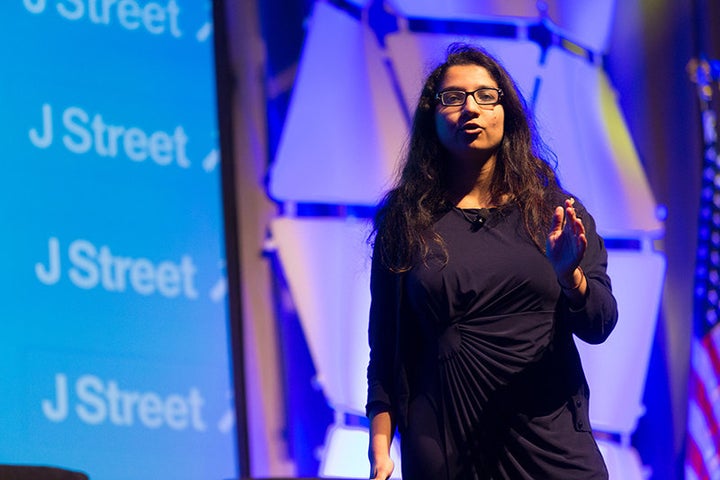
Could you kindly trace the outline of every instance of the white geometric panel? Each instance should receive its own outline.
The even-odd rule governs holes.
[[[590,419],[594,429],[629,436],[636,428],[638,419],[644,414],[643,395],[647,371],[655,330],[666,265],[664,255],[652,251],[608,250],[608,272],[612,281],[613,292],[618,304],[619,318],[615,329],[607,340],[599,345],[588,345],[580,340],[576,341],[591,392],[590,401]],[[642,281],[638,281],[638,272],[642,272]]]
[[[550,48],[542,73],[542,78],[536,105],[536,115],[543,137],[558,156],[559,175],[564,186],[582,200],[596,220],[601,234],[609,238],[645,237],[648,233],[659,235],[663,228],[656,216],[656,204],[638,156],[605,73],[602,69],[577,56],[556,48]]]
[[[317,373],[317,379],[331,406],[337,411],[364,415],[367,390],[366,374],[369,357],[368,334],[370,249],[366,242],[370,227],[367,222],[342,219],[324,219],[278,218],[271,223],[272,237],[284,270]]]
[[[481,1],[475,0],[390,0],[389,3],[397,13],[406,17],[419,17],[433,19],[474,20],[496,17],[538,18],[537,0],[485,0]]]
[[[282,136],[272,168],[269,186],[270,195],[275,199],[309,202],[375,205],[386,189],[407,133],[407,121],[389,77],[375,36],[369,29],[347,13],[320,1],[315,6]]]

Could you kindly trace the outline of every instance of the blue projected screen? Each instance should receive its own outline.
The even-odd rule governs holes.
[[[0,463],[49,465],[84,471],[94,480],[221,479],[236,477],[235,430],[229,344],[213,46],[212,2],[208,0],[3,0],[0,4],[0,56],[3,66],[0,75],[0,265]]]

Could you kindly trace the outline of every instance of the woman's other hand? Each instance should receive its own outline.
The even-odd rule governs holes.
[[[389,412],[383,411],[372,416],[370,420],[370,438],[368,454],[370,462],[370,480],[385,480],[389,478],[394,469],[394,463],[390,456],[390,448],[392,440],[393,431],[392,426],[392,419]]]
[[[394,469],[394,463],[389,455],[381,455],[374,459],[371,458],[371,471],[370,480],[384,480],[389,479]]]

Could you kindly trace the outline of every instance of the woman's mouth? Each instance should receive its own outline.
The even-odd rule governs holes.
[[[474,124],[464,124],[461,129],[464,133],[469,134],[477,134],[481,132],[483,128],[478,125]]]

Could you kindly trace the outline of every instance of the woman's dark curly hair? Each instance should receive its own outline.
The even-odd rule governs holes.
[[[451,44],[448,49],[446,60],[432,71],[426,80],[414,115],[411,132],[403,164],[396,184],[385,196],[374,218],[374,233],[376,252],[386,267],[395,272],[408,271],[415,260],[426,260],[430,247],[428,240],[436,242],[448,256],[442,238],[430,228],[439,215],[453,207],[448,200],[446,169],[449,154],[440,142],[436,130],[434,117],[437,102],[435,96],[448,68],[457,65],[479,65],[487,70],[503,92],[501,103],[504,109],[504,135],[497,152],[497,159],[491,186],[491,201],[499,206],[505,198],[518,205],[522,212],[525,228],[539,249],[543,251],[558,193],[563,192],[554,172],[556,158],[539,137],[532,117],[514,81],[500,63],[483,49],[465,44]]]

